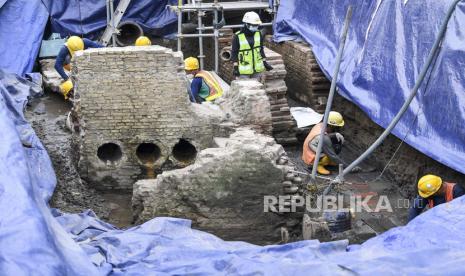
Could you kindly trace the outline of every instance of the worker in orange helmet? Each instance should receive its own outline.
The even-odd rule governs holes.
[[[455,183],[451,183],[443,181],[439,176],[429,174],[422,177],[418,182],[418,195],[413,201],[413,203],[409,210],[408,217],[409,221],[413,219],[417,216],[421,214],[426,207],[432,208],[440,204],[446,203],[452,201],[452,200],[465,194],[465,189],[459,185]]]

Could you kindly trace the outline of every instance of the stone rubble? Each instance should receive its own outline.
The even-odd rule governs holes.
[[[271,244],[288,240],[298,236],[299,214],[264,212],[264,196],[275,196],[296,194],[299,187],[300,178],[288,173],[294,169],[289,163],[284,150],[273,138],[256,133],[250,129],[240,128],[228,138],[215,139],[218,147],[206,149],[199,153],[194,164],[181,169],[164,172],[155,179],[140,180],[135,184],[133,192],[133,212],[138,224],[157,216],[166,216],[183,217],[193,220],[193,226],[212,233],[228,240],[240,240],[263,244]]]

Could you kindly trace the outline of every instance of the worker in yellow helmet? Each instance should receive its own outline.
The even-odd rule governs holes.
[[[235,34],[232,41],[231,58],[234,66],[233,71],[234,76],[241,78],[260,78],[262,72],[274,69],[271,65],[267,63],[264,51],[263,36],[259,30],[259,28],[262,22],[259,16],[256,12],[248,12],[244,14],[242,21],[244,24],[243,28]]]
[[[151,41],[148,37],[144,36],[141,36],[136,40],[135,45],[136,46],[151,46]]]
[[[317,173],[324,175],[328,175],[331,173],[325,166],[337,166],[342,163],[345,167],[347,164],[338,154],[341,152],[344,139],[343,135],[338,132],[345,124],[343,117],[339,112],[332,111],[329,113],[328,124],[326,130],[326,132],[323,137],[323,143],[321,156],[317,168]],[[320,142],[320,135],[323,123],[317,123],[311,130],[307,136],[303,145],[302,159],[307,166],[312,167],[314,162],[318,145]],[[351,172],[357,172],[362,169],[359,167],[355,167]]]
[[[187,74],[192,74],[193,78],[192,82],[190,86],[190,94],[189,92],[191,102],[200,103],[206,101],[212,101],[218,98],[223,94],[223,90],[216,78],[208,71],[200,70],[199,66],[199,62],[197,58],[193,57],[190,57],[184,60],[185,66],[185,70]]]
[[[432,208],[437,205],[452,201],[452,200],[465,194],[465,189],[459,185],[455,183],[446,182],[442,180],[440,176],[429,174],[422,177],[418,182],[418,195],[413,201],[413,203],[409,210],[408,217],[409,221],[421,214],[425,207]]]
[[[72,57],[74,56],[75,52],[89,48],[99,48],[104,46],[99,44],[88,39],[83,39],[77,36],[71,36],[62,47],[59,52],[56,58],[55,63],[55,70],[58,72],[65,82],[68,81],[69,77],[65,70],[70,71],[70,62]],[[62,94],[65,94],[65,91],[61,88],[66,87],[70,87],[69,81],[67,84],[63,83],[60,86]],[[72,82],[71,84],[71,90],[72,88]],[[70,93],[68,91],[66,94]]]

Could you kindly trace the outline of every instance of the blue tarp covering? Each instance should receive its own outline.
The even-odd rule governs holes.
[[[449,0],[437,1],[410,0],[406,1],[320,0],[289,0],[281,2],[276,22],[274,39],[278,42],[300,38],[312,45],[313,51],[324,73],[329,77],[333,70],[345,14],[349,5],[353,6],[354,10],[338,79],[338,85],[341,95],[358,105],[371,119],[382,127],[386,127],[398,111],[413,87],[415,82],[431,48],[447,10],[453,1]],[[402,139],[406,136],[405,141],[416,149],[438,161],[465,174],[465,76],[464,72],[465,56],[465,1],[461,1],[450,20],[445,38],[433,68],[407,112],[393,131],[396,136]]]
[[[12,72],[23,75],[32,71],[41,43],[44,29],[48,19],[48,13],[40,0],[0,0],[0,68]]]
[[[22,112],[28,97],[38,95],[37,85],[0,69],[0,172],[0,270],[2,275],[179,275],[183,274],[198,275],[311,275],[418,275],[463,275],[465,259],[465,197],[458,198],[450,203],[441,205],[417,217],[406,226],[393,229],[358,246],[347,246],[347,241],[323,243],[313,240],[263,247],[241,242],[226,242],[210,234],[192,229],[188,220],[172,218],[156,218],[141,225],[123,231],[101,221],[90,210],[79,214],[64,214],[56,210],[49,209],[46,203],[52,194],[56,181],[49,157],[31,127],[25,120]]]
[[[103,30],[106,26],[106,1],[98,0],[63,0],[59,1],[49,0],[43,0],[50,13],[52,32],[59,33],[63,36],[76,35],[83,35],[87,37],[94,37],[98,32]],[[178,5],[178,0],[139,0],[137,1],[132,1],[125,13],[121,22],[130,21],[139,23],[145,32],[162,36],[174,32],[177,25],[177,15],[166,7],[168,5]],[[114,7],[116,8],[119,1],[115,1]]]
[[[95,39],[99,33],[106,27],[106,17],[105,0],[62,0],[58,1],[48,0],[0,0],[0,68],[23,76],[32,71],[43,37],[45,27],[50,14],[51,31],[59,33],[64,37],[71,35],[81,35]],[[145,32],[156,35],[165,36],[175,31],[177,18],[175,13],[165,7],[169,4],[177,4],[177,0],[139,0],[132,1],[123,17],[123,21],[131,21],[139,23]],[[115,9],[118,2],[115,0]]]

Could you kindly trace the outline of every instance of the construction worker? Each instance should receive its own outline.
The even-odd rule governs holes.
[[[459,185],[455,183],[443,182],[439,176],[429,174],[422,177],[418,182],[418,195],[414,198],[413,203],[409,210],[408,215],[408,219],[409,221],[413,219],[422,213],[426,206],[430,209],[440,204],[446,203],[452,200],[465,194],[465,190]]]
[[[206,71],[200,70],[199,66],[199,62],[197,58],[193,57],[190,57],[184,60],[185,66],[185,70],[187,74],[193,74],[193,79],[190,86],[190,98],[191,102],[200,103],[207,101],[212,101],[219,97],[223,94],[223,89],[215,78],[210,72]]]
[[[233,72],[234,76],[241,78],[260,78],[262,72],[266,70],[269,71],[274,68],[266,62],[266,57],[264,52],[263,37],[259,30],[259,27],[262,23],[258,14],[254,12],[246,12],[242,21],[244,23],[244,27],[240,31],[236,32],[233,38],[232,45],[231,59],[234,65],[234,70]]]
[[[345,161],[340,158],[338,154],[341,152],[344,141],[343,135],[336,131],[345,125],[342,115],[338,112],[332,110],[329,114],[327,129],[323,137],[322,153],[317,168],[317,173],[324,175],[328,175],[331,173],[325,166],[331,165],[336,166],[339,164],[348,165]],[[317,148],[320,141],[320,135],[323,123],[317,123],[311,130],[304,142],[303,147],[302,159],[307,166],[313,166],[316,155]],[[361,170],[360,167],[355,167],[351,172],[357,172]]]
[[[151,46],[151,41],[148,37],[144,36],[141,36],[136,40],[135,45],[136,46]]]
[[[60,50],[56,58],[55,65],[55,69],[60,75],[64,81],[60,86],[61,91],[66,99],[68,98],[68,94],[73,89],[73,85],[68,75],[64,70],[71,71],[70,64],[71,59],[74,55],[75,52],[89,48],[99,48],[104,47],[97,43],[87,39],[82,39],[77,36],[71,36]]]

